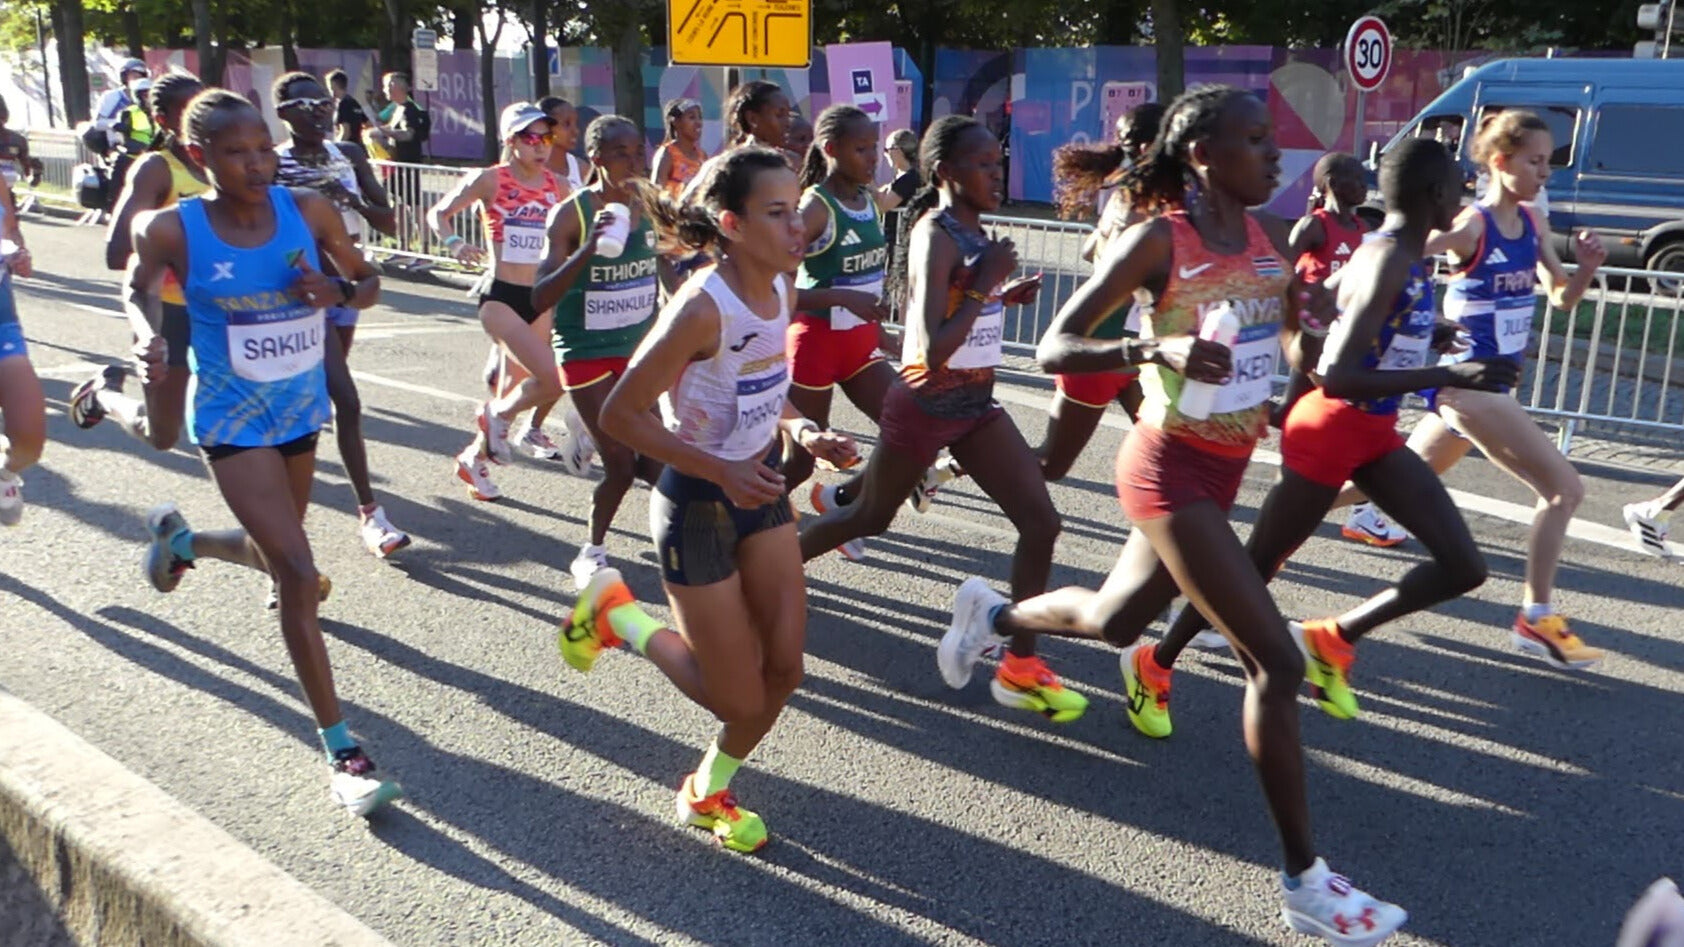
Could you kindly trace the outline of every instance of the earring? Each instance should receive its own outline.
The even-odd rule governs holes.
[[[1184,209],[1188,216],[1192,217],[1202,213],[1204,201],[1200,182],[1196,174],[1189,170],[1184,173],[1184,191],[1182,203]]]

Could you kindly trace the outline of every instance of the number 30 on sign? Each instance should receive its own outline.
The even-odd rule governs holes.
[[[1364,16],[1353,23],[1346,37],[1344,52],[1345,69],[1355,87],[1362,92],[1373,92],[1381,86],[1389,73],[1392,57],[1392,37],[1386,25],[1378,17]]]

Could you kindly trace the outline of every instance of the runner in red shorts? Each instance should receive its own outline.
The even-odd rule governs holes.
[[[1215,622],[1242,656],[1247,682],[1243,730],[1283,847],[1282,918],[1294,929],[1343,944],[1350,919],[1359,918],[1376,944],[1407,919],[1402,908],[1373,899],[1330,870],[1312,842],[1296,697],[1305,661],[1227,518],[1248,457],[1267,425],[1280,332],[1332,312],[1326,291],[1294,282],[1284,257],[1288,239],[1284,222],[1246,210],[1267,202],[1278,183],[1280,154],[1267,108],[1256,96],[1227,86],[1198,86],[1170,105],[1161,134],[1144,159],[1125,173],[1122,186],[1135,208],[1161,216],[1131,230],[1057,315],[1037,352],[1044,370],[1089,372],[1141,366],[1145,403],[1118,461],[1118,492],[1134,528],[1101,591],[1069,587],[1012,605],[977,578],[959,588],[952,627],[937,651],[942,675],[964,674],[1002,634],[1049,634],[1104,639],[1123,648],[1124,685],[1132,676],[1139,635],[1180,590]],[[1094,340],[1078,332],[1127,304],[1141,287],[1155,298],[1141,340]],[[1231,301],[1243,324],[1231,348],[1193,336],[1207,309]],[[1188,378],[1221,385],[1209,418],[1195,421],[1178,408]]]
[[[1433,558],[1413,568],[1398,583],[1339,616],[1292,624],[1305,655],[1312,693],[1325,711],[1341,720],[1356,717],[1359,708],[1347,681],[1357,640],[1380,625],[1471,591],[1486,578],[1486,564],[1443,484],[1425,461],[1408,448],[1396,429],[1399,402],[1407,392],[1443,386],[1495,391],[1515,382],[1516,363],[1500,358],[1473,359],[1440,366],[1428,365],[1436,323],[1429,266],[1423,252],[1428,232],[1449,227],[1459,207],[1461,173],[1448,151],[1430,139],[1414,139],[1386,154],[1379,178],[1390,211],[1381,230],[1353,255],[1348,268],[1332,280],[1343,313],[1333,327],[1315,373],[1320,381],[1289,408],[1282,434],[1283,471],[1264,503],[1247,547],[1260,574],[1271,577],[1319,526],[1345,482],[1356,482],[1382,509],[1418,536]],[[1195,610],[1182,612],[1161,644],[1140,659],[1143,669],[1131,691],[1131,722],[1150,736],[1168,735],[1168,673],[1180,651],[1206,624]]]
[[[805,416],[828,428],[833,391],[837,385],[857,408],[875,422],[880,418],[885,395],[898,379],[880,350],[880,329],[889,312],[882,301],[888,248],[872,188],[878,157],[877,124],[852,105],[833,105],[820,113],[800,176],[806,254],[797,274],[797,314],[787,333],[793,380],[789,399]],[[809,496],[813,509],[819,513],[851,503],[858,495],[859,477],[837,486],[814,482]],[[789,443],[783,472],[792,489],[810,477],[815,462],[807,452]],[[856,560],[864,556],[864,540],[858,537],[838,548],[845,557]]]

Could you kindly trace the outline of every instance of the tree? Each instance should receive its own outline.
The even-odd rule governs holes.
[[[67,124],[73,126],[89,118],[91,100],[85,51],[85,38],[81,0],[55,0],[51,7],[54,34],[58,39],[60,81],[63,92]]]
[[[480,0],[474,0],[475,16],[475,28],[479,38],[480,60],[480,75],[482,94],[482,107],[485,118],[484,129],[485,160],[489,164],[499,161],[501,144],[497,122],[498,113],[495,93],[495,50],[506,24],[506,13],[500,5],[492,4],[489,8]],[[495,10],[496,18],[495,28],[488,36],[485,25],[487,13]]]

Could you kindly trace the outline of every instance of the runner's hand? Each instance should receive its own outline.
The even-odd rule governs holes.
[[[1301,276],[1294,274],[1288,290],[1288,303],[1293,310],[1296,323],[1300,331],[1312,337],[1324,337],[1338,316],[1337,302],[1334,295],[1323,284],[1306,282]]]
[[[1459,354],[1468,350],[1469,346],[1459,324],[1451,322],[1439,322],[1434,325],[1433,334],[1430,346],[1433,351],[1442,354]]]
[[[861,319],[870,322],[880,323],[889,317],[888,308],[880,297],[862,291],[850,290],[839,290],[842,294],[842,306]]]
[[[477,246],[463,240],[450,251],[451,256],[456,260],[466,265],[478,265],[485,261],[485,252]]]
[[[764,464],[759,457],[727,463],[717,482],[730,502],[741,510],[758,509],[779,499],[784,494],[784,480],[781,474]]]
[[[1574,258],[1582,266],[1594,269],[1601,266],[1608,258],[1608,251],[1598,236],[1590,231],[1581,229],[1574,237]]]
[[[857,443],[847,435],[829,431],[808,429],[803,431],[800,438],[800,446],[817,460],[825,463],[833,469],[842,470],[853,466],[859,462],[859,451]]]
[[[158,334],[145,339],[137,340],[132,349],[138,371],[148,384],[161,380],[167,372],[168,346],[165,339]]]
[[[1010,238],[1003,238],[990,243],[982,253],[976,265],[976,276],[972,288],[987,294],[1007,279],[1018,267],[1018,255],[1013,242]]]
[[[1190,379],[1215,384],[1226,384],[1231,374],[1231,352],[1226,346],[1188,334],[1159,338],[1151,360]]]
[[[602,208],[594,215],[591,226],[582,246],[590,254],[595,255],[600,237],[615,223],[616,215],[606,208]]]
[[[1009,281],[1001,290],[1002,301],[1006,304],[1013,305],[1034,305],[1042,284],[1043,274],[1038,274],[1028,275]]]
[[[291,287],[291,294],[311,307],[322,308],[339,305],[342,295],[339,285],[331,278],[305,263],[301,263],[301,274]]]
[[[1518,382],[1519,370],[1517,363],[1510,359],[1502,357],[1467,359],[1447,366],[1452,378],[1452,387],[1464,388],[1481,391],[1498,392],[1511,388]]]
[[[33,272],[31,255],[28,248],[21,248],[5,258],[3,262],[6,267],[10,269],[13,274],[19,277],[30,277]]]

